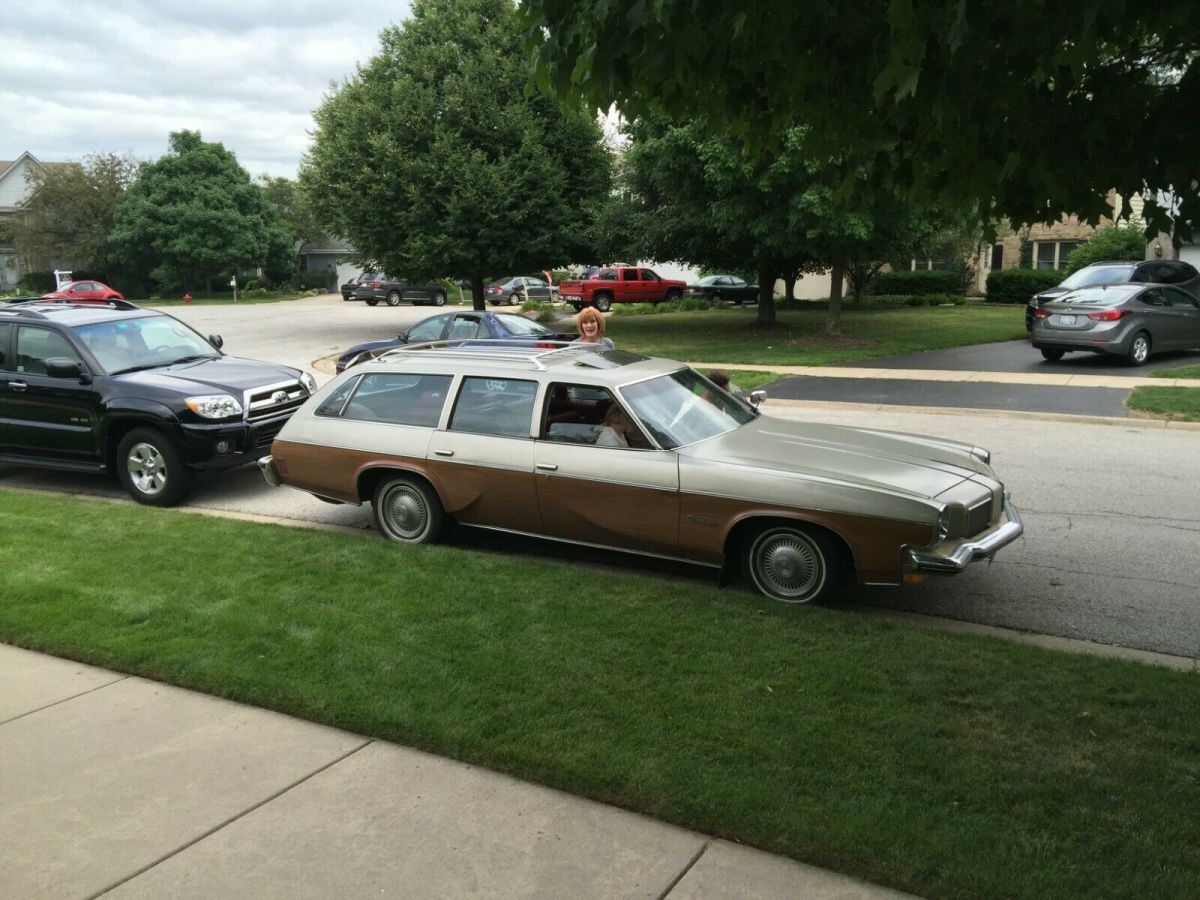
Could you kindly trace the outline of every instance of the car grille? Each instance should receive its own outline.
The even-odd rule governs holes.
[[[266,386],[248,391],[246,397],[246,421],[250,423],[263,422],[279,417],[286,418],[308,398],[308,393],[298,381],[291,381]]]
[[[991,515],[994,498],[989,497],[968,508],[965,535],[967,537],[971,537],[980,533],[987,529],[991,521]]]

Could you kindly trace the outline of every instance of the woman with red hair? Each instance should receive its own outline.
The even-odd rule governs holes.
[[[605,318],[591,306],[581,310],[576,317],[576,326],[580,336],[574,343],[593,344],[597,345],[597,349],[607,350],[615,348],[612,340],[605,336]]]

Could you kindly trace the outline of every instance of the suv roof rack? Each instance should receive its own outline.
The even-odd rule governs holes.
[[[130,301],[122,299],[112,299],[103,301],[79,302],[66,298],[38,298],[31,300],[20,301],[21,303],[57,305],[75,308],[107,308],[129,310],[142,308]]]
[[[572,341],[536,340],[536,347],[525,347],[514,344],[511,338],[488,339],[480,338],[435,341],[408,345],[391,349],[374,359],[381,360],[391,356],[415,352],[435,351],[439,357],[459,359],[479,359],[521,361],[528,362],[532,370],[546,371],[546,359],[595,353],[597,348],[589,344]]]

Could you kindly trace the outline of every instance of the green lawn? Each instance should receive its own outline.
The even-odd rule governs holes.
[[[1022,307],[973,304],[954,307],[928,307],[871,310],[848,307],[841,316],[841,337],[831,338],[824,335],[825,309],[780,310],[777,327],[764,330],[755,326],[756,310],[735,308],[648,316],[613,316],[607,322],[607,334],[623,349],[675,359],[708,362],[740,362],[757,364],[818,365],[935,349],[1026,338]]]
[[[1182,421],[1200,422],[1200,388],[1143,386],[1135,388],[1127,399],[1125,404],[1131,409],[1153,414],[1157,417]]]
[[[1151,377],[1164,378],[1173,378],[1200,379],[1200,365],[1196,365],[1171,369],[1160,369],[1150,373]]]
[[[401,547],[373,537],[298,530],[25,492],[0,491],[0,640],[205,691],[468,761],[928,897],[1194,898],[1200,864],[1200,676],[985,638],[945,634],[840,609],[786,607],[740,592],[632,572],[586,571],[565,563],[445,547]]]

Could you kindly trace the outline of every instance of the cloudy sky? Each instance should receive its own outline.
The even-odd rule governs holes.
[[[169,132],[185,129],[199,130],[205,140],[222,142],[250,173],[294,177],[312,128],[311,114],[334,82],[341,82],[376,51],[380,29],[404,21],[410,5],[404,0],[329,0],[325,2],[258,0],[102,0],[27,0],[7,8],[0,50],[0,159],[12,160],[27,150],[43,161],[77,160],[95,152],[129,153],[139,159],[154,159],[166,152]]]

